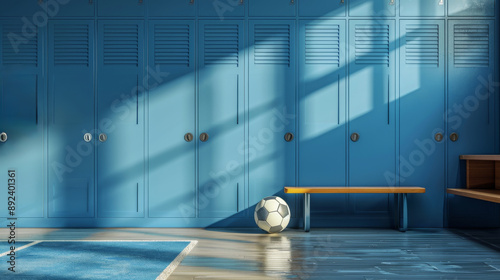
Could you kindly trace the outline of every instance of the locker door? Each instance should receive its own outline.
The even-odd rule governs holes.
[[[193,0],[147,0],[148,8],[148,12],[149,16],[154,17],[181,17],[185,16],[194,17],[196,14],[196,7],[199,1]],[[211,3],[213,1],[207,1]],[[207,2],[206,0],[202,2]]]
[[[304,186],[344,186],[346,182],[346,149],[345,90],[346,86],[345,79],[346,66],[345,61],[345,33],[345,21],[323,21],[319,23],[313,20],[300,21],[300,29],[299,72],[300,76],[299,87],[299,185]],[[314,201],[312,211],[316,212],[315,216],[328,213],[346,211],[347,195],[323,195],[313,196]]]
[[[458,133],[458,139],[455,143],[448,138],[448,187],[456,187],[461,188],[465,187],[465,165],[459,161],[459,155],[476,154],[494,154],[498,145],[495,141],[495,126],[496,120],[495,105],[497,101],[495,97],[494,58],[494,20],[450,20],[448,28],[449,32],[449,46],[448,107],[447,112],[448,134]],[[470,225],[485,226],[498,226],[498,219],[492,217],[498,217],[498,206],[490,203],[450,195],[449,204],[449,210],[450,226]]]
[[[97,0],[98,16],[128,17],[139,17],[144,16],[145,12],[145,5],[147,4],[144,2],[149,0]]]
[[[43,132],[42,105],[41,101],[44,95],[43,84],[44,78],[41,70],[42,52],[40,35],[36,34],[26,42],[18,45],[13,45],[9,39],[11,33],[21,34],[22,25],[12,22],[0,21],[0,133],[6,133],[4,137],[0,137],[0,146],[1,170],[0,177],[3,186],[0,195],[0,217],[10,217],[8,209],[8,188],[7,183],[9,178],[7,170],[14,170],[16,174],[16,181],[15,200],[16,206],[15,217],[43,217],[44,213],[43,208],[44,186],[43,175],[43,168],[45,164],[43,156]]]
[[[250,23],[249,34],[250,40],[249,97],[249,140],[248,149],[249,171],[249,197],[250,205],[257,203],[264,197],[276,194],[286,199],[293,210],[294,204],[293,197],[283,195],[283,186],[295,184],[295,166],[296,138],[289,142],[285,141],[285,134],[290,133],[296,136],[295,126],[296,122],[295,47],[295,21],[283,20],[255,20]]]
[[[451,16],[495,16],[495,0],[453,0],[448,2],[448,15]]]
[[[94,137],[94,80],[93,76],[94,60],[94,26],[93,21],[54,21],[49,24],[49,56],[48,61],[49,67],[48,118],[48,170],[49,190],[48,195],[49,217],[94,217]],[[88,132],[92,136],[92,140],[83,138]]]
[[[43,11],[39,4],[41,0],[19,0],[15,1],[2,1],[2,9],[0,9],[0,17],[21,17],[25,16],[30,18],[27,19],[31,20],[34,14],[39,12],[43,14]]]
[[[98,0],[80,0],[64,1],[60,1],[65,4],[61,4],[57,5],[59,1],[54,0],[50,1],[44,1],[44,5],[49,12],[48,14],[52,17],[51,13],[55,14],[56,17],[73,17],[77,16],[84,17],[93,17],[95,14],[95,2]]]
[[[144,96],[145,86],[143,77],[144,61],[144,29],[142,21],[108,21],[104,20],[99,22],[98,29],[98,49],[100,54],[97,69],[97,103],[98,113],[97,118],[98,132],[97,139],[98,143],[97,150],[98,163],[97,174],[97,186],[98,216],[103,217],[144,217],[144,211],[144,104]]]
[[[270,16],[277,17],[296,16],[296,4],[298,0],[253,0],[249,0],[249,16]]]
[[[198,16],[206,16],[217,17],[222,20],[226,17],[243,17],[245,14],[245,5],[250,1],[240,0],[216,0],[212,1],[199,1],[198,6],[199,11]]]
[[[154,72],[149,79],[149,217],[195,217],[195,199],[196,195],[195,176],[195,149],[196,145],[195,116],[195,85],[194,36],[195,30],[193,21],[152,21],[149,26],[149,70]],[[188,133],[192,134],[194,139],[184,138]]]
[[[391,20],[350,20],[350,34],[349,107],[349,135],[360,134],[356,142],[349,140],[349,181],[351,186],[370,186],[395,184],[387,179],[387,173],[395,173],[395,119],[395,56],[394,52],[395,36],[395,22]],[[352,206],[355,213],[371,213],[384,212],[388,210],[387,196],[366,194],[368,195],[353,195]]]
[[[352,16],[396,16],[396,2],[401,0],[349,0],[349,15]]]
[[[410,212],[410,228],[413,224],[419,227],[443,227],[443,210],[445,174],[445,124],[443,119],[445,104],[445,66],[444,59],[445,51],[444,22],[440,20],[403,20],[400,24],[402,38],[400,42],[400,52],[401,56],[400,65],[400,143],[399,174],[402,185],[426,186],[426,196],[408,196],[412,208]]]
[[[445,16],[445,0],[421,0],[417,1],[413,0],[399,0],[400,2],[399,8],[401,16],[413,16],[417,17],[428,16]],[[455,2],[453,0],[448,2]]]
[[[326,16],[330,17],[331,16],[345,16],[347,3],[345,1],[317,0],[300,0],[299,3],[299,16],[312,16],[317,17]]]
[[[243,208],[244,198],[244,155],[240,150],[244,142],[244,55],[244,32],[243,21],[227,21],[200,21],[200,38],[199,43],[200,55],[198,117],[200,138],[202,133],[208,134],[208,139],[199,139],[199,193],[198,206],[200,217],[228,217]]]

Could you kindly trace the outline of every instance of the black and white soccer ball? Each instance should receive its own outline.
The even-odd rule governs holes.
[[[258,226],[263,230],[269,233],[278,233],[284,230],[287,226],[290,220],[290,211],[289,207],[285,201],[281,198],[276,196],[271,196],[263,199],[258,203],[255,209],[254,216],[255,221]]]

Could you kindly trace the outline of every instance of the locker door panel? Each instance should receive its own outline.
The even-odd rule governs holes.
[[[89,133],[95,138],[94,127],[94,97],[93,60],[94,26],[93,21],[58,21],[49,23],[49,59],[48,126],[48,176],[49,183],[48,197],[49,217],[94,217],[94,141],[84,142],[84,134]]]
[[[454,0],[452,1],[448,1],[448,15],[451,16],[495,16],[495,0],[477,0],[473,1],[469,0]]]
[[[248,1],[240,0],[216,0],[214,1],[199,1],[198,4],[199,16],[206,16],[217,17],[222,20],[226,17],[241,17],[245,15],[245,6]]]
[[[244,178],[243,174],[244,166],[244,154],[239,151],[244,141],[244,60],[243,21],[201,21],[200,26],[200,41],[199,99],[198,103],[199,109],[199,134],[208,133],[208,141],[199,141],[199,191],[198,208],[200,217],[228,217],[241,210],[244,202]]]
[[[128,17],[137,17],[144,16],[145,12],[145,5],[147,0],[98,0],[97,4],[98,6],[98,16]]]
[[[299,186],[344,186],[346,182],[346,147],[345,90],[346,86],[345,81],[346,36],[345,21],[312,21],[301,21],[300,25],[299,76],[300,74],[299,89]],[[317,215],[329,213],[346,211],[347,195],[323,195],[313,196],[314,202],[311,210]]]
[[[149,79],[149,213],[149,217],[181,217],[192,218],[196,216],[195,207],[196,190],[195,179],[195,153],[196,141],[195,118],[195,79],[194,42],[195,35],[194,23],[190,21],[155,21],[150,23],[149,32],[149,51],[150,55],[149,59],[150,71],[154,71],[155,75]],[[189,142],[184,139],[186,133],[191,133],[195,139]]]
[[[44,14],[43,10],[39,4],[39,0],[20,0],[16,1],[3,1],[2,5],[2,9],[0,9],[0,17],[20,17],[24,16],[29,17],[29,20],[31,20],[34,14],[39,12]]]
[[[388,172],[395,172],[395,85],[395,56],[394,52],[395,28],[395,22],[391,20],[350,20],[350,57],[349,84],[349,134],[358,133],[360,138],[357,142],[349,141],[349,183],[353,186],[361,186],[386,185],[391,184],[386,177]],[[354,211],[359,213],[384,212],[388,210],[387,195],[353,195],[353,205]]]
[[[346,2],[350,3],[349,4],[349,16],[396,16],[396,1],[400,0],[350,0]]]
[[[445,137],[445,123],[443,118],[445,105],[445,68],[444,59],[445,51],[444,22],[440,20],[403,20],[400,24],[402,36],[400,43],[400,52],[401,56],[400,65],[400,143],[399,174],[402,185],[426,186],[426,196],[408,196],[411,207],[410,214],[410,226],[414,224],[420,227],[443,227],[443,210],[445,174],[445,140],[436,141],[435,136],[439,133]]]
[[[77,0],[67,1],[67,3],[58,5],[59,7],[54,6],[58,1],[52,0],[54,1],[45,1],[44,6],[45,5],[48,11],[52,11],[56,17],[70,17],[68,16],[93,17],[95,14],[95,10],[96,0]],[[50,13],[47,14],[51,15]]]
[[[191,17],[196,15],[196,7],[199,1],[194,0],[147,0],[148,8],[148,12],[149,16],[154,17],[178,17],[187,16]],[[211,3],[213,1],[207,1]]]
[[[411,0],[399,0],[400,2],[399,8],[401,16],[445,16],[445,0],[421,0],[417,1]],[[448,2],[454,2],[453,1]]]
[[[299,0],[271,0],[273,1],[265,0],[253,0],[249,2],[249,16],[274,16],[279,17],[292,16],[296,16],[296,2]]]
[[[345,16],[347,3],[345,1],[315,0],[305,0],[307,1],[301,0],[303,1],[299,1],[299,16],[312,16],[317,17],[326,16],[330,17],[331,16]]]
[[[98,134],[104,133],[108,139],[98,139],[97,154],[98,158],[97,179],[97,184],[98,213],[99,217],[144,217],[144,122],[144,86],[143,82],[144,56],[144,29],[141,21],[99,21],[98,32],[98,49],[101,55],[98,61],[97,89],[98,115]]]
[[[459,161],[459,155],[476,154],[494,154],[497,143],[495,143],[495,126],[496,114],[494,105],[497,101],[494,92],[494,48],[494,21],[484,20],[450,20],[448,28],[449,32],[449,47],[448,106],[447,113],[448,135],[456,132],[460,138],[455,143],[448,139],[448,187],[464,188],[466,184],[465,179],[466,172],[464,163]],[[498,222],[492,222],[492,215],[498,216],[498,206],[488,203],[456,196],[449,196],[449,207],[450,225],[465,225],[466,221],[473,220],[476,226],[498,226]]]
[[[296,136],[295,125],[296,117],[295,54],[295,22],[287,20],[274,21],[256,20],[250,22],[250,62],[249,75],[250,79],[249,96],[249,144],[248,148],[249,170],[249,200],[251,206],[259,202],[262,198],[273,195],[278,195],[287,201],[292,210],[295,204],[294,197],[283,193],[283,186],[295,184],[295,164],[296,138],[287,143],[284,138],[286,133],[292,133]]]

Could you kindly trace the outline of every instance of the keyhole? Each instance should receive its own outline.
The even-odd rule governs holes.
[[[186,133],[184,137],[184,138],[186,142],[190,142],[192,141],[194,137],[193,138],[193,134],[189,133]]]
[[[105,142],[107,139],[108,138],[106,134],[102,133],[99,135],[99,139],[101,142]]]
[[[90,142],[92,139],[92,135],[90,133],[86,133],[85,135],[84,133],[84,141],[86,142]]]
[[[285,141],[290,142],[294,139],[294,135],[291,133],[286,133],[284,137]]]

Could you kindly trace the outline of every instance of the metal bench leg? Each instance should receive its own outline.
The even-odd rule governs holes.
[[[407,231],[408,222],[408,218],[407,199],[407,193],[402,193],[404,194],[400,194],[401,202],[400,200],[398,204],[399,220],[399,229],[402,233]]]
[[[304,228],[305,232],[309,232],[310,230],[310,195],[309,193],[305,193],[304,196]]]

